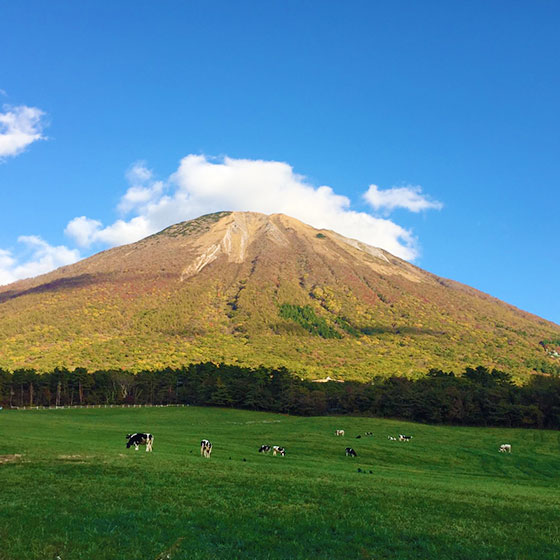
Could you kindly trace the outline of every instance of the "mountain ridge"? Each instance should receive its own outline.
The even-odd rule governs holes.
[[[434,367],[448,369],[480,364],[504,369],[522,377],[536,369],[555,368],[559,362],[539,342],[560,339],[560,326],[507,304],[479,290],[431,273],[375,247],[324,229],[317,229],[286,215],[223,211],[176,224],[134,243],[109,249],[44,275],[0,287],[0,367],[121,367],[134,370],[206,360],[252,365],[285,366],[305,377],[339,377],[362,379],[375,375],[406,374],[415,375]]]

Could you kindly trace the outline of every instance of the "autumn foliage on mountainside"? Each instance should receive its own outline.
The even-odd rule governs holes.
[[[304,378],[333,377],[360,380],[396,374],[419,376],[432,368],[460,370],[474,363],[511,372],[518,379],[536,371],[552,374],[560,373],[560,360],[549,341],[560,340],[560,327],[461,284],[435,276],[383,251],[326,230],[319,231],[287,216],[221,212],[178,224],[136,243],[108,250],[43,276],[0,288],[0,367],[14,369],[31,367],[43,370],[57,367],[118,368],[136,371],[210,361],[254,367],[285,367]]]

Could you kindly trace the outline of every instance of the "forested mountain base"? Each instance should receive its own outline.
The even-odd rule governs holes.
[[[84,405],[91,404],[185,404],[218,406],[304,415],[348,414],[398,418],[414,421],[463,425],[548,428],[560,429],[560,377],[533,375],[525,385],[515,385],[510,374],[482,367],[468,368],[460,375],[433,369],[419,379],[394,376],[387,378],[378,377],[367,383],[351,381],[342,382],[330,381],[320,383],[301,379],[282,368],[252,368],[207,362],[181,368],[143,371],[135,374],[124,370],[101,370],[89,373],[83,367],[70,371],[61,367],[42,373],[27,368],[13,371],[0,370],[0,403],[7,407]]]

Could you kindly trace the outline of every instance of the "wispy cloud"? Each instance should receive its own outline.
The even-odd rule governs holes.
[[[118,205],[119,211],[124,214],[128,213],[137,208],[141,208],[151,202],[156,200],[161,197],[164,186],[163,182],[153,180],[153,172],[147,168],[145,162],[139,161],[132,165],[126,173],[126,177],[130,184],[130,186]]]
[[[3,158],[19,155],[28,146],[34,142],[45,138],[42,133],[45,125],[44,121],[45,113],[36,107],[20,106],[13,107],[8,105],[3,105],[3,112],[0,112],[0,163]]]
[[[65,246],[52,246],[37,236],[20,236],[18,239],[19,245],[16,250],[10,250],[0,249],[0,285],[10,283],[20,279],[36,276],[50,271],[58,267],[74,263],[80,259],[80,252],[76,249],[70,249]]]
[[[431,199],[422,193],[422,188],[418,186],[393,187],[388,189],[382,190],[376,185],[372,184],[363,196],[366,201],[376,210],[382,210],[391,211],[398,208],[402,208],[415,213],[430,209],[442,209],[443,203]]]

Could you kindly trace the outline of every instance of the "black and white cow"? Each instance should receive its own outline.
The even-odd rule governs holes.
[[[346,456],[357,457],[357,454],[353,448],[349,447],[348,446],[345,450]]]
[[[134,433],[132,434],[127,434],[126,439],[128,440],[126,445],[127,449],[134,445],[136,451],[138,451],[140,445],[146,445],[146,452],[152,452],[154,436],[149,433]]]
[[[264,453],[268,454],[270,452],[271,448],[271,446],[267,445],[261,445],[260,449],[259,450],[258,449],[259,453]]]
[[[278,454],[282,455],[280,456],[285,456],[286,452],[284,447],[278,446],[273,446],[273,456],[275,456]]]
[[[210,457],[212,450],[212,444],[209,440],[203,439],[201,442],[201,456],[205,457],[206,458],[210,458]]]
[[[399,441],[403,441],[408,442],[412,439],[412,436],[405,435],[403,434],[399,434]]]

